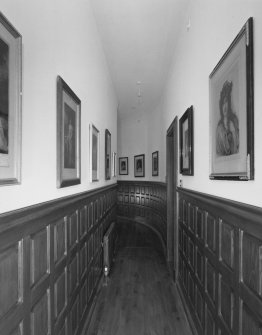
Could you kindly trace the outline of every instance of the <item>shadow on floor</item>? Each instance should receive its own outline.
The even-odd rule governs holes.
[[[89,327],[84,334],[91,335],[191,335],[190,328],[186,319],[180,299],[178,294],[167,269],[160,242],[155,234],[146,227],[141,225],[128,223],[118,227],[119,231],[119,246],[115,261],[107,285],[101,287]]]

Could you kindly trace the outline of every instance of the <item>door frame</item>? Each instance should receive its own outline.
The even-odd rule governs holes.
[[[178,273],[178,200],[177,193],[178,169],[178,117],[176,116],[170,125],[167,131],[166,136],[166,172],[167,194],[167,262],[169,269],[174,281],[178,280],[177,279]]]

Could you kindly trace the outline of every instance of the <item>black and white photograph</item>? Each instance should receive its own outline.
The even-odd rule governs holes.
[[[0,335],[262,335],[262,0],[44,0],[2,0],[0,8]]]

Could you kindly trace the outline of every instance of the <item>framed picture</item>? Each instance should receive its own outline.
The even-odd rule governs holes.
[[[21,68],[22,58],[22,37],[3,15],[4,14],[0,13],[0,185],[17,184],[21,182],[21,109],[22,87],[21,82],[22,72]]]
[[[99,156],[100,152],[99,149],[100,145],[100,141],[99,130],[92,124],[90,124],[90,170],[91,180],[92,182],[100,180],[99,179]]]
[[[112,152],[112,177],[116,177],[116,152]]]
[[[107,128],[105,131],[105,179],[108,180],[111,178],[111,134]]]
[[[139,155],[134,156],[134,176],[137,177],[144,177],[145,175],[145,155],[143,154]]]
[[[254,179],[254,113],[253,108],[254,102],[253,91],[254,93],[253,68],[253,21],[250,17],[212,72],[209,77],[210,97],[210,179],[220,179],[249,180]]]
[[[57,78],[57,187],[59,188],[73,185],[80,184],[80,141],[81,117],[81,101],[63,79],[59,75]]]
[[[194,173],[194,164],[193,136],[193,105],[186,110],[186,111],[180,119],[179,121],[180,137],[180,173],[183,175],[193,175]]]
[[[120,157],[119,160],[119,175],[128,175],[128,157]]]
[[[152,153],[152,176],[158,176],[159,162],[159,157],[158,153],[160,152],[156,151]]]

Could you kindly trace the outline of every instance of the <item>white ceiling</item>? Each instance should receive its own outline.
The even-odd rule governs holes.
[[[174,53],[176,39],[181,23],[181,19],[184,15],[188,0],[91,0],[100,35],[108,62],[111,74],[115,87],[119,103],[119,112],[121,116],[134,111],[148,112],[154,109],[158,103],[162,93],[167,75],[170,62]]]

